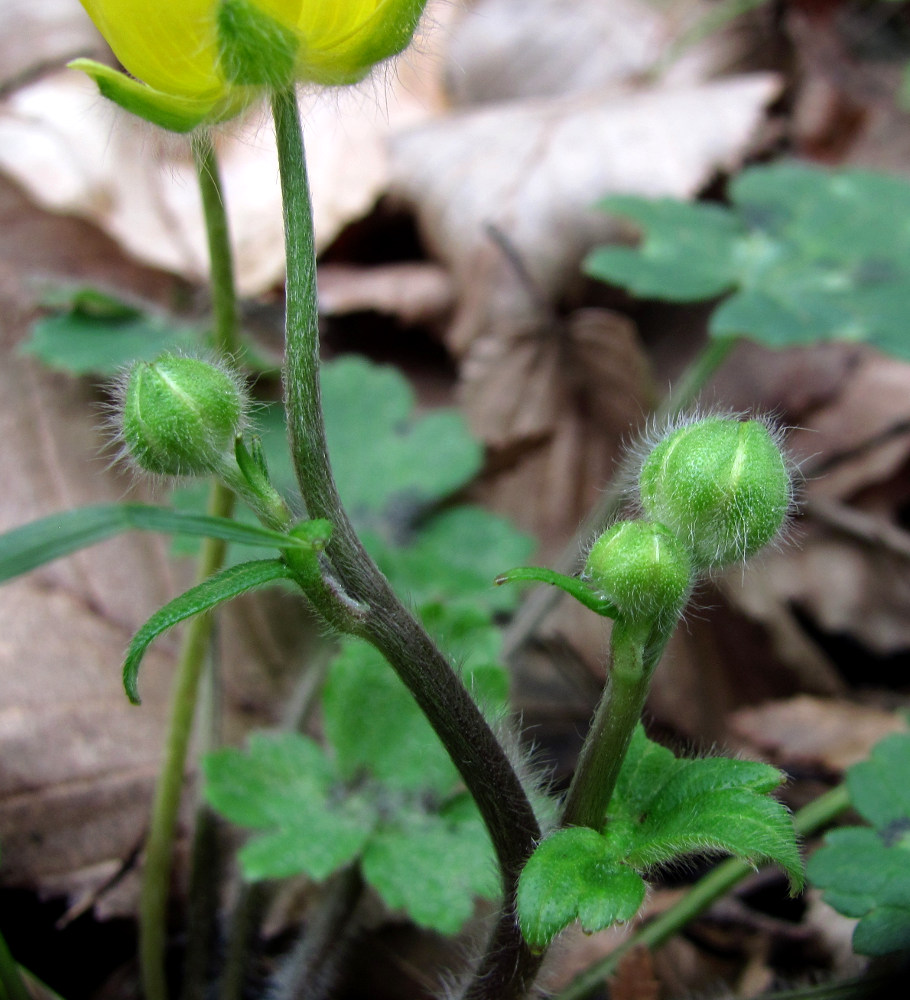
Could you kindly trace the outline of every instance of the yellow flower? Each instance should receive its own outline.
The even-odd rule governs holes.
[[[89,73],[105,96],[153,123],[181,132],[234,116],[267,89],[277,89],[297,81],[326,85],[347,84],[361,79],[374,64],[400,52],[411,40],[426,0],[158,0],[81,0],[86,10],[131,77],[89,59],[78,59],[69,65]]]

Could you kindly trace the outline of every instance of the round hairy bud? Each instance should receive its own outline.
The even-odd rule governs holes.
[[[691,558],[686,548],[674,534],[662,524],[641,520],[618,522],[599,537],[590,551],[583,575],[614,604],[621,615],[629,619],[656,621],[676,618],[682,611],[690,592],[692,577]]]
[[[246,399],[238,379],[232,372],[200,359],[165,353],[154,362],[136,362],[128,372],[121,390],[120,433],[131,460],[145,471],[160,475],[205,475],[214,470],[225,454],[231,451],[244,423]]]
[[[745,559],[772,540],[782,530],[792,499],[791,471],[773,434],[762,421],[717,416],[701,419],[673,430],[652,449],[641,469],[639,483],[642,505],[647,515],[666,525],[679,536],[690,549],[696,569],[718,568]]]

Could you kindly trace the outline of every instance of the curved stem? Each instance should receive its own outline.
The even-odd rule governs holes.
[[[638,947],[657,948],[665,942],[756,869],[738,858],[732,858],[720,864],[702,878],[677,902],[650,922],[642,925],[605,958],[581,974],[565,989],[557,995],[556,1000],[582,1000],[614,973],[624,955]],[[828,824],[849,807],[850,802],[845,783],[841,784],[813,801],[794,815],[794,827],[799,836],[809,836]]]
[[[212,622],[210,615],[200,615],[188,623],[181,646],[168,721],[163,760],[155,791],[146,846],[140,898],[140,960],[145,1000],[168,1000],[165,963],[167,932],[167,909],[177,820],[190,738],[194,720],[199,679],[209,651]],[[200,186],[209,242],[215,315],[214,338],[216,349],[225,355],[236,350],[238,341],[233,269],[222,193],[211,137],[207,135],[194,139],[193,150]],[[207,578],[223,565],[226,543],[215,539],[204,540],[196,571],[197,583]],[[224,486],[216,482],[211,489],[207,513],[228,518],[233,511],[234,495]]]
[[[374,645],[394,668],[430,722],[478,804],[496,850],[507,903],[512,898],[519,874],[541,833],[526,793],[504,750],[453,669],[412,614],[402,605],[359,541],[340,500],[329,464],[319,390],[319,348],[314,235],[299,113],[293,88],[274,95],[272,105],[277,141],[284,210],[287,260],[287,310],[285,391],[292,453],[299,484],[310,517],[329,519],[335,530],[326,551],[339,581],[349,597],[366,607],[363,616],[350,624],[349,630]],[[537,962],[518,936],[507,955],[501,952],[496,960],[508,983],[497,995],[504,1000],[531,982],[525,972]],[[511,911],[501,919],[515,926]]]

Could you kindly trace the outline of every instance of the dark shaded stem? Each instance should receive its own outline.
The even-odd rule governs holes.
[[[268,994],[271,1000],[330,1000],[335,990],[346,950],[350,945],[353,932],[355,911],[363,895],[364,883],[357,864],[338,871],[324,886],[322,896],[297,945],[273,978]]]
[[[275,122],[284,209],[287,264],[287,309],[285,391],[292,454],[299,483],[309,517],[329,519],[335,530],[326,551],[339,582],[349,596],[365,608],[364,614],[351,621],[347,630],[367,640],[381,652],[405,684],[432,725],[476,801],[487,826],[498,860],[507,903],[513,896],[518,875],[540,836],[538,823],[524,789],[503,748],[455,672],[413,615],[402,605],[360,543],[339,498],[328,459],[319,388],[319,348],[314,237],[301,127],[295,93],[290,89],[274,95],[272,105]],[[495,958],[509,984],[496,995],[499,1000],[521,995],[527,980],[525,969],[536,962],[518,936],[512,951]],[[514,916],[509,911],[502,919],[514,926]],[[474,992],[470,997],[494,997],[493,993]]]
[[[21,973],[20,968],[11,953],[3,936],[0,934],[0,989],[4,1000],[32,1000],[31,996]]]
[[[558,994],[556,1000],[583,1000],[615,972],[623,956],[632,950],[641,947],[658,948],[746,877],[756,870],[746,862],[737,858],[732,858],[720,864],[696,883],[680,900],[653,920],[642,925],[605,958],[580,975],[565,989]],[[794,827],[798,836],[809,836],[830,823],[851,805],[845,784],[841,784],[819,797],[795,814]]]
[[[631,623],[620,617],[615,620],[611,636],[611,666],[609,678],[584,744],[563,808],[562,826],[587,826],[599,831],[603,828],[609,803],[625,756],[644,707],[654,670],[670,636],[671,630],[652,629],[649,624]]]
[[[189,745],[196,708],[198,684],[209,649],[212,625],[212,618],[208,614],[198,616],[187,624],[182,642],[172,696],[163,760],[155,791],[145,852],[139,908],[140,922],[139,954],[145,1000],[168,1000],[165,964],[167,933],[167,910],[177,821]],[[233,268],[221,187],[211,138],[205,135],[194,140],[193,149],[206,220],[213,287],[213,305],[215,310],[214,339],[216,350],[225,355],[236,350],[238,340]],[[202,582],[222,566],[227,545],[218,539],[204,540],[196,571],[196,582]],[[208,513],[219,517],[231,517],[235,496],[224,486],[215,482],[210,493]]]
[[[265,883],[242,883],[238,886],[236,898],[232,911],[224,961],[218,992],[219,1000],[242,1000],[246,983],[246,965],[254,935],[267,900],[267,887]]]

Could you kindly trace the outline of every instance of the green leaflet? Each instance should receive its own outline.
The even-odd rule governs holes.
[[[498,889],[491,845],[473,801],[463,792],[439,799],[424,788],[409,790],[393,787],[363,769],[353,782],[340,770],[335,756],[305,737],[293,733],[252,735],[246,752],[230,748],[207,756],[204,763],[206,778],[205,795],[210,804],[231,821],[257,832],[239,852],[244,875],[252,881],[304,873],[320,881],[347,864],[359,859],[365,880],[372,885],[391,909],[404,909],[417,924],[447,934],[456,933],[471,914],[477,896],[495,897]]]
[[[717,338],[748,336],[774,348],[832,340],[862,341],[903,359],[910,359],[910,339],[906,334],[906,317],[910,312],[910,233],[905,221],[910,214],[910,185],[905,179],[859,170],[828,170],[793,162],[744,170],[730,186],[730,207],[628,197],[605,198],[600,207],[635,221],[645,232],[638,249],[607,247],[591,252],[584,267],[592,276],[627,288],[637,295],[676,301],[691,301],[728,295],[711,316],[710,331]]]
[[[123,667],[123,684],[132,704],[140,704],[138,689],[138,670],[146,650],[156,638],[176,624],[251,590],[279,580],[291,578],[290,569],[280,560],[260,560],[232,566],[189,590],[160,609],[140,628],[131,641]]]
[[[22,575],[44,564],[129,530],[143,530],[187,536],[214,538],[246,545],[284,549],[306,547],[308,542],[299,538],[270,530],[254,524],[241,524],[229,519],[140,504],[102,504],[60,512],[11,530],[0,536],[0,582]]]
[[[91,287],[78,287],[72,290],[54,289],[45,298],[43,304],[54,312],[37,320],[19,350],[36,357],[49,367],[76,375],[112,376],[128,364],[138,360],[151,361],[166,351],[176,352],[197,350],[202,338],[200,330],[166,317],[144,312],[139,308]]]
[[[847,786],[853,806],[872,826],[837,829],[826,836],[822,847],[813,854],[808,863],[808,875],[812,883],[823,888],[825,901],[844,915],[859,919],[853,938],[854,950],[861,954],[878,956],[910,947],[910,779],[910,734],[897,734],[886,738],[874,748],[869,759],[850,768],[847,773]]]
[[[697,853],[730,853],[756,864],[772,862],[785,869],[795,890],[803,884],[803,870],[788,810],[767,794],[782,782],[782,774],[766,764],[717,757],[683,759],[648,739],[638,725],[617,782],[604,832],[583,828],[564,828],[543,841],[524,869],[519,885],[518,912],[523,932],[532,947],[544,947],[553,936],[578,917],[586,931],[597,931],[615,922],[632,919],[644,896],[642,876],[652,866]]]
[[[204,757],[205,797],[211,805],[232,822],[261,832],[246,843],[239,856],[247,879],[277,878],[305,872],[315,879],[323,879],[359,855],[376,821],[375,810],[363,796],[341,796],[334,793],[335,771],[322,749],[311,740],[296,734],[252,734],[246,752],[227,748]]]
[[[542,950],[556,934],[578,918],[586,932],[595,932],[616,922],[630,920],[642,905],[646,890],[644,880],[617,855],[614,845],[604,835],[586,827],[574,827],[557,831],[541,843],[523,870],[518,891],[517,906],[522,932],[530,947]]]

